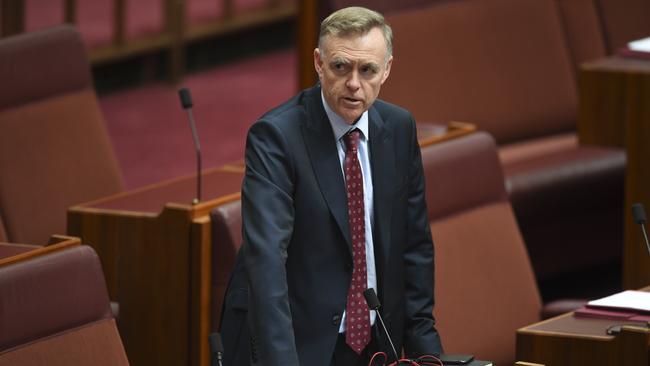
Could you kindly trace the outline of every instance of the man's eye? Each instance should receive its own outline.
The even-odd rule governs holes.
[[[345,65],[342,63],[336,63],[335,65],[334,63],[334,68],[337,70],[343,70]]]
[[[360,73],[371,75],[376,73],[376,69],[370,66],[363,66],[360,71],[362,72]]]

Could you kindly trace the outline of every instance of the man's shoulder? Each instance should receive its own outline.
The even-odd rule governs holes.
[[[373,104],[373,106],[382,118],[386,121],[400,121],[409,120],[413,119],[411,113],[406,109],[395,104],[379,99],[377,99]]]
[[[401,131],[409,134],[414,127],[415,123],[411,113],[406,109],[394,104],[378,99],[373,104],[374,113],[378,114],[385,128],[387,128],[392,131]]]
[[[304,119],[304,118],[308,112],[307,104],[311,103],[311,99],[313,99],[315,94],[313,88],[304,90],[294,96],[290,99],[266,112],[258,120],[258,122],[274,124],[281,128],[286,125],[292,125],[295,129],[295,122]]]

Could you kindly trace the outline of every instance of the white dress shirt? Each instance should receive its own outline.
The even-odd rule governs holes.
[[[370,162],[369,139],[369,130],[368,113],[366,110],[355,124],[350,125],[330,108],[321,91],[321,96],[324,108],[328,117],[337,143],[337,148],[343,177],[345,177],[344,168],[344,163],[346,151],[345,144],[342,137],[347,133],[355,128],[359,129],[361,133],[358,150],[358,159],[362,170],[364,197],[364,213],[366,246],[367,284],[368,288],[373,288],[377,293],[377,285],[372,231],[373,207],[373,188]],[[346,315],[344,311],[338,333],[343,333],[345,330]],[[376,315],[374,311],[370,311],[370,317],[371,327],[375,322]]]

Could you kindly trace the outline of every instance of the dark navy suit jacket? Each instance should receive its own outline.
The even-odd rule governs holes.
[[[280,366],[302,365],[329,366],[335,346],[352,272],[352,256],[345,187],[333,132],[322,104],[320,85],[303,92],[260,118],[249,130],[245,154],[246,172],[242,187],[243,242],[226,295],[221,330],[225,348],[225,366],[251,365]],[[382,314],[396,347],[403,347],[407,355],[436,354],[441,352],[441,345],[432,314],[433,300],[434,254],[425,201],[423,173],[414,120],[406,110],[377,99],[369,111],[369,143],[374,194],[373,231],[379,297],[382,304]],[[383,334],[375,334],[380,350],[391,350]]]

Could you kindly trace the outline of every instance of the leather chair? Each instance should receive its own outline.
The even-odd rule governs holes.
[[[241,200],[237,199],[214,208],[211,213],[212,233],[212,274],[211,278],[212,312],[212,331],[218,331],[220,327],[221,316],[225,293],[231,273],[234,267],[236,257],[242,242],[242,231]]]
[[[37,256],[16,256],[0,259],[0,342],[0,366],[19,365],[28,366],[45,365],[106,365],[117,366],[129,364],[111,312],[104,278],[98,257],[90,246],[77,245]]]
[[[436,301],[434,313],[446,353],[470,353],[481,359],[491,360],[497,365],[512,365],[515,360],[515,338],[517,329],[540,320],[542,304],[532,267],[505,189],[503,173],[493,138],[486,133],[480,132],[465,137],[422,148],[422,157],[426,180],[426,197],[435,251],[435,283]]]
[[[71,26],[60,26],[37,32],[0,39],[0,123],[0,240],[39,244],[45,244],[52,233],[66,233],[66,209],[74,204],[102,197],[122,191],[123,183],[93,87],[88,60],[79,33]]]
[[[485,1],[460,0],[439,2],[415,10],[391,14],[387,18],[395,33],[395,60],[390,77],[382,89],[382,98],[412,110],[417,121],[437,121],[460,120],[477,124],[478,128],[492,134],[497,141],[508,193],[515,211],[539,281],[551,284],[582,274],[584,280],[571,290],[582,290],[596,268],[619,268],[622,249],[624,151],[617,149],[578,145],[576,131],[577,109],[576,64],[577,60],[599,55],[604,48],[593,48],[603,42],[598,31],[595,11],[581,12],[567,4],[562,9],[557,1],[519,0],[499,0]],[[583,21],[572,17],[580,14],[589,18]]]

